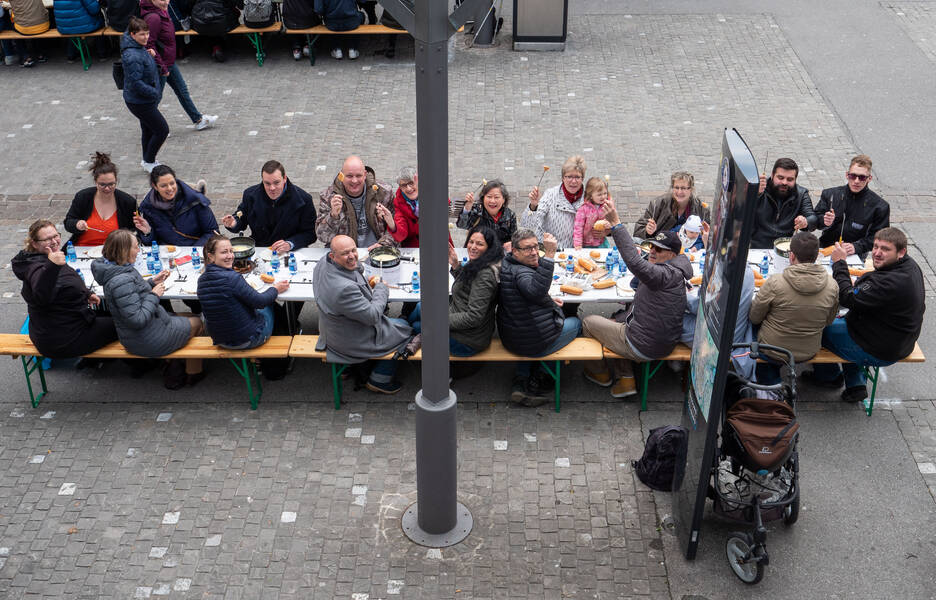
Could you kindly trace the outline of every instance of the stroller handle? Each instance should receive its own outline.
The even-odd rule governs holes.
[[[739,349],[749,349],[752,356],[758,356],[762,355],[762,350],[769,350],[777,353],[783,355],[790,374],[789,381],[792,396],[795,398],[796,393],[795,362],[792,352],[788,349],[767,344],[762,344],[756,341],[748,343],[738,343],[732,344],[732,350]],[[746,381],[747,386],[755,390],[774,391],[783,388],[783,383],[767,385]]]

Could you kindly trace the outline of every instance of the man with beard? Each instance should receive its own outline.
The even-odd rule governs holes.
[[[817,220],[808,190],[796,183],[798,168],[796,162],[789,158],[780,158],[774,164],[772,174],[769,180],[762,173],[760,180],[758,201],[750,247],[756,249],[772,248],[775,239],[783,237],[791,237],[796,230],[815,230]]]
[[[867,187],[871,180],[871,158],[865,155],[858,155],[853,158],[846,173],[847,185],[824,189],[815,212],[822,219],[818,229],[823,231],[820,240],[821,247],[827,247],[839,240],[848,255],[857,254],[862,257],[873,248],[875,234],[880,230],[889,227],[889,204]]]

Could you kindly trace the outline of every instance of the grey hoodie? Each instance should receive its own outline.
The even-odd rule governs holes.
[[[796,363],[807,360],[816,354],[821,347],[822,330],[834,320],[838,311],[838,286],[824,266],[812,263],[799,263],[791,266],[766,280],[752,302],[750,312],[750,319],[752,323],[761,325],[758,335],[759,342],[786,348],[792,352]]]
[[[147,357],[160,357],[170,353],[185,345],[190,337],[190,326],[187,317],[169,315],[159,303],[159,297],[152,293],[152,285],[144,280],[132,264],[119,265],[100,257],[92,263],[91,269],[96,281],[102,285],[107,304],[115,323],[119,340],[130,353]]]

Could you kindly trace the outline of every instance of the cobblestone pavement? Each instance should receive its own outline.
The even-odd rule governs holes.
[[[930,60],[936,63],[936,40],[933,36],[933,32],[936,31],[936,4],[929,2],[881,2],[881,6],[891,12],[900,26],[906,31],[908,36]]]
[[[438,552],[410,544],[401,534],[398,516],[416,498],[411,415],[406,402],[375,402],[360,393],[340,412],[327,406],[327,378],[295,374],[281,384],[290,401],[309,393],[317,400],[309,404],[266,398],[258,412],[216,401],[200,405],[152,401],[91,386],[77,403],[56,399],[35,411],[23,403],[21,374],[7,361],[0,371],[12,383],[0,401],[0,597],[5,598],[467,598],[670,598],[654,495],[634,478],[628,460],[639,455],[646,429],[632,404],[567,402],[562,412],[513,410],[478,393],[459,407],[459,498],[471,507],[476,526],[467,542]],[[801,164],[800,183],[816,191],[838,183],[855,146],[771,15],[588,15],[574,17],[565,53],[510,53],[505,35],[494,49],[466,49],[461,37],[450,46],[450,194],[457,199],[485,178],[502,177],[519,204],[546,164],[552,167],[546,184],[556,184],[562,159],[582,152],[593,175],[611,174],[613,197],[630,222],[666,187],[671,170],[694,171],[701,195],[711,195],[723,126],[739,129],[760,161],[789,154]],[[315,194],[330,182],[345,155],[359,152],[385,181],[416,156],[412,42],[401,40],[394,61],[382,58],[380,41],[366,40],[360,61],[293,62],[282,42],[272,41],[264,67],[257,68],[244,40],[233,39],[228,63],[216,65],[199,53],[181,64],[198,107],[221,116],[218,127],[199,133],[190,128],[171,92],[162,106],[173,132],[159,158],[187,181],[206,177],[216,214],[228,212],[268,158],[280,159],[294,182]],[[0,93],[5,99],[0,128],[0,252],[12,257],[29,222],[42,216],[60,222],[76,190],[91,183],[83,163],[93,149],[110,150],[121,167],[121,188],[142,198],[148,186],[138,166],[138,128],[112,86],[106,61],[88,71],[54,60],[34,69],[0,68]],[[936,410],[928,386],[925,394],[880,403],[874,414],[894,419],[929,491],[936,498]],[[936,296],[935,252],[925,226],[936,222],[936,194],[887,186],[880,188],[892,205],[892,221],[908,230],[926,277],[928,300]],[[932,12],[927,2],[881,3],[932,59]],[[0,319],[9,331],[23,319],[19,286],[4,260],[0,272]],[[673,382],[650,406],[673,412],[681,395]],[[577,385],[568,400],[592,399],[593,392]],[[104,403],[83,401],[86,394],[102,394]],[[924,351],[933,336],[924,328]]]

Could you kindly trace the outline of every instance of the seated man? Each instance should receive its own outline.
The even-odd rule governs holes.
[[[396,230],[393,211],[393,197],[388,187],[377,183],[373,169],[366,167],[360,158],[352,155],[347,158],[334,182],[320,194],[320,215],[317,222],[316,230],[321,240],[327,247],[335,235],[348,235],[356,242],[358,247],[372,249],[378,245],[397,246],[392,233]]]
[[[853,158],[846,173],[847,185],[823,190],[815,212],[821,220],[819,227],[823,232],[820,238],[821,247],[829,247],[837,241],[843,242],[843,247],[848,255],[856,254],[862,257],[872,248],[876,232],[889,226],[889,204],[867,187],[871,180],[871,159],[865,155],[858,155]]]
[[[603,360],[586,363],[585,377],[598,385],[609,386],[614,382],[611,395],[620,398],[637,393],[631,361],[645,362],[666,356],[673,350],[681,336],[683,314],[686,307],[686,281],[694,275],[689,260],[681,251],[681,242],[674,231],[662,231],[646,240],[651,244],[649,260],[644,260],[637,251],[633,239],[623,226],[613,205],[608,203],[604,217],[612,226],[611,233],[625,263],[640,284],[623,323],[597,315],[587,315],[583,322],[584,335],[595,339],[625,359],[615,361],[614,370],[616,381]]]
[[[269,247],[279,253],[285,253],[307,247],[316,241],[315,223],[316,211],[312,196],[287,179],[284,166],[276,160],[269,160],[261,168],[261,183],[246,189],[234,215],[225,215],[220,222],[229,230],[238,233],[250,226],[251,236],[259,247]]]
[[[344,235],[337,235],[331,241],[331,248],[325,259],[318,262],[313,274],[313,290],[319,313],[320,346],[326,349],[328,362],[355,364],[402,349],[412,336],[412,330],[405,320],[386,317],[384,313],[388,299],[389,291],[385,283],[379,280],[372,289],[359,268],[357,247],[353,239]],[[371,391],[393,395],[401,389],[401,384],[394,379],[396,360],[377,361],[365,386]]]
[[[780,158],[774,164],[771,177],[768,181],[765,174],[761,174],[758,201],[750,247],[758,249],[773,248],[774,240],[781,237],[791,237],[796,230],[804,229],[813,230],[817,224],[817,220],[808,190],[796,183],[798,168],[796,162],[789,158]]]
[[[776,274],[767,279],[752,301],[749,314],[751,323],[760,324],[757,341],[791,350],[795,362],[802,362],[811,358],[820,350],[823,328],[835,321],[838,310],[838,287],[823,265],[815,263],[819,249],[818,239],[808,232],[796,232],[791,241],[790,266],[781,273]],[[767,362],[756,364],[757,383],[771,385],[781,382],[781,371],[778,363]]]
[[[837,319],[823,331],[822,346],[851,362],[844,364],[816,364],[813,371],[803,373],[804,378],[820,385],[837,388],[841,386],[844,372],[844,390],[841,398],[847,402],[856,402],[867,398],[866,379],[862,366],[886,366],[898,361],[910,354],[920,334],[925,307],[923,275],[917,263],[906,254],[907,237],[903,232],[892,226],[876,232],[871,254],[875,270],[861,276],[852,284],[846,261],[847,254],[842,244],[837,243],[831,257],[833,264],[833,275],[839,289],[839,304],[849,310],[844,318]]]
[[[538,243],[535,233],[529,229],[520,229],[511,237],[512,251],[503,258],[500,274],[499,303],[496,316],[499,335],[506,349],[516,354],[531,357],[542,357],[557,351],[570,343],[581,331],[581,321],[576,317],[564,317],[561,308],[563,300],[550,298],[549,294],[554,268],[554,256],[557,246],[556,238],[547,232],[543,234],[544,258],[538,256]],[[544,382],[537,363],[524,361],[517,364],[510,401],[527,406],[540,406],[548,400],[545,392],[550,386]]]

